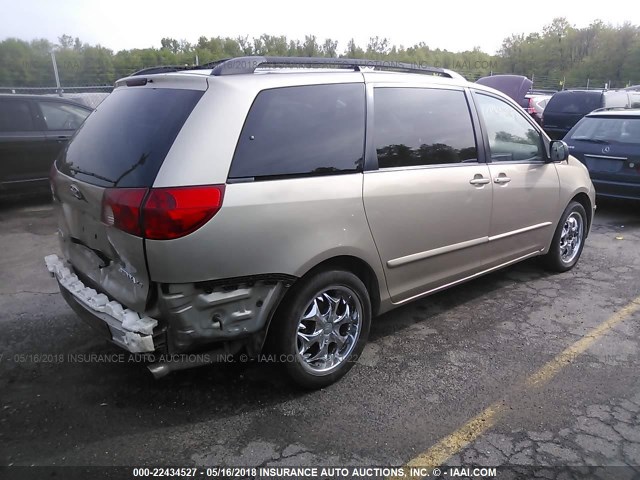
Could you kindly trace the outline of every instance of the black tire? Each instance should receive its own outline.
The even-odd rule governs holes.
[[[580,258],[585,242],[588,225],[588,218],[584,208],[580,203],[572,200],[566,208],[561,217],[556,229],[551,245],[547,254],[543,256],[543,261],[544,265],[548,270],[556,272],[565,272],[573,268]],[[571,255],[567,255],[566,238],[566,230],[571,222],[570,217],[575,221],[579,223],[579,232],[572,234],[578,243],[577,248],[571,249]],[[562,235],[565,231],[565,236]]]
[[[308,389],[317,389],[325,387],[337,381],[351,369],[359,357],[367,341],[372,317],[371,303],[367,289],[361,280],[354,274],[340,270],[325,270],[314,273],[295,284],[289,292],[276,313],[269,332],[270,344],[274,346],[280,362],[284,367],[289,377],[298,385]],[[342,318],[347,319],[345,315],[347,302],[349,302],[351,312],[357,311],[358,322],[350,320],[343,325],[332,323],[332,327],[325,325],[325,329],[334,328],[332,333],[320,333],[324,338],[307,344],[312,346],[306,350],[308,358],[313,358],[314,353],[320,354],[320,343],[327,344],[327,353],[334,347],[333,359],[340,358],[342,354],[348,352],[340,362],[325,371],[314,371],[314,366],[299,353],[299,345],[304,345],[297,332],[304,314],[309,314],[314,300],[319,312],[330,312],[331,304],[322,295],[326,292],[332,299],[339,298],[345,303],[335,303],[334,315],[343,314]],[[354,333],[357,329],[357,334],[348,346],[348,339],[341,348],[334,340],[332,344],[329,336],[339,333],[341,337],[349,338],[347,333]],[[319,331],[321,321],[309,320],[302,325],[307,331],[307,336],[312,338],[311,331]],[[321,318],[325,316],[317,316],[313,319]],[[317,360],[321,365],[323,360]]]

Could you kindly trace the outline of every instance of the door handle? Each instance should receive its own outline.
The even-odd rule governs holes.
[[[503,175],[496,177],[494,180],[495,183],[500,184],[505,184],[510,182],[511,180],[511,178],[504,175]]]
[[[470,180],[469,183],[473,185],[483,185],[488,184],[490,183],[490,179],[479,176],[477,176]]]

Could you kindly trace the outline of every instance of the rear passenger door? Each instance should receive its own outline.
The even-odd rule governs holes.
[[[6,186],[19,185],[25,182],[40,178],[46,178],[47,174],[39,171],[38,165],[46,155],[44,147],[44,132],[39,129],[35,117],[31,100],[19,97],[15,98],[3,97],[0,101],[0,182]]]
[[[401,302],[479,271],[484,265],[492,202],[492,184],[489,171],[477,147],[471,113],[464,89],[382,86],[369,86],[370,108],[367,147],[367,168],[364,177],[364,200],[367,217],[384,268],[391,297],[394,302]]]
[[[546,148],[541,135],[526,114],[497,96],[476,92],[474,96],[485,135],[486,153],[493,186],[493,202],[490,241],[495,263],[500,263],[518,258],[543,248],[548,244],[559,217],[559,181],[555,165],[546,161]]]

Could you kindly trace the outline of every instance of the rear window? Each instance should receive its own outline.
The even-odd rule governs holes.
[[[572,114],[585,114],[602,107],[602,92],[560,92],[554,95],[549,101],[545,109],[545,114],[550,112]]]
[[[583,140],[588,141],[604,141],[610,143],[626,143],[640,145],[640,118],[618,117],[585,117],[573,130],[570,134],[570,139],[579,141]]]
[[[332,84],[278,88],[262,91],[256,98],[248,115],[238,143],[229,174],[229,178],[264,178],[297,175],[315,175],[358,171],[363,163],[365,117],[365,92],[363,84]]]
[[[160,89],[132,87],[117,89],[103,101],[95,111],[86,120],[57,163],[58,170],[66,174],[92,184],[107,187],[147,187],[152,185],[166,155],[187,118],[204,92],[200,91],[177,89]]]

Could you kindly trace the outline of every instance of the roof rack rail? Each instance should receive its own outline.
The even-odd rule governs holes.
[[[410,73],[421,73],[460,79],[464,78],[455,72],[446,69],[387,60],[356,59],[342,58],[308,57],[257,56],[246,56],[233,58],[218,63],[212,70],[211,75],[220,76],[254,73],[257,68],[269,65],[277,67],[297,66],[301,67],[330,66],[351,69],[358,71],[369,68]]]

